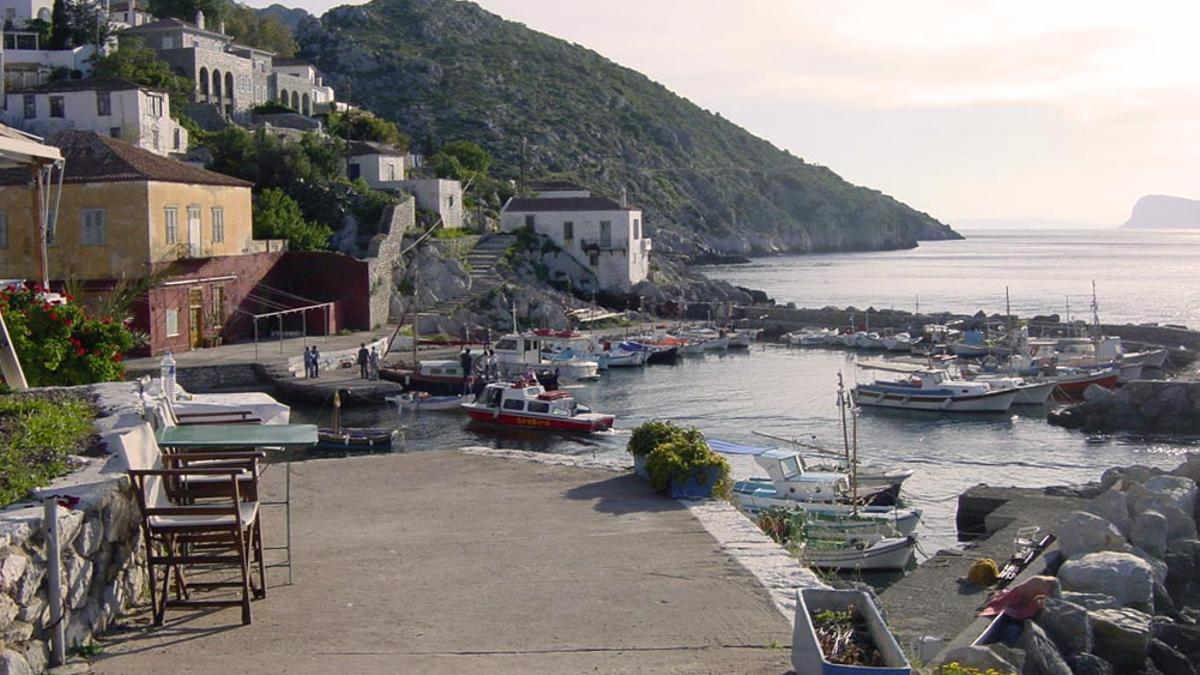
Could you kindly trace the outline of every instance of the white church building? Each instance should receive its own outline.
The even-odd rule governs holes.
[[[500,228],[508,233],[526,227],[549,238],[581,265],[594,273],[599,288],[611,291],[627,291],[648,276],[651,240],[644,236],[642,213],[640,209],[623,205],[609,198],[590,195],[590,191],[576,186],[554,185],[542,190],[535,189],[534,197],[512,197],[501,210]]]

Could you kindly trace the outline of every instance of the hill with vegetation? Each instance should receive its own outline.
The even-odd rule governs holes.
[[[476,141],[496,159],[491,174],[512,180],[570,178],[617,199],[625,189],[629,202],[643,207],[648,230],[659,239],[655,247],[698,256],[915,247],[917,240],[958,238],[948,226],[875,190],[850,184],[825,167],[807,162],[675,94],[663,86],[588,49],[505,20],[469,2],[450,0],[375,0],[365,5],[336,7],[317,20],[277,6],[262,11],[291,26],[300,47],[298,55],[315,63],[342,97],[396,122],[412,139],[415,151],[431,154],[450,140]],[[489,206],[498,209],[503,190]]]

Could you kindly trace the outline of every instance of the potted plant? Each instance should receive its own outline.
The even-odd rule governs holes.
[[[793,640],[792,665],[796,672],[829,675],[848,675],[852,673],[870,673],[882,675],[911,675],[911,666],[869,596],[863,591],[810,588],[798,591]]]
[[[633,456],[635,473],[646,480],[650,479],[646,466],[649,455],[654,448],[685,432],[679,427],[668,421],[650,420],[640,425],[634,429],[627,445],[627,451]]]
[[[691,429],[676,435],[669,440],[656,446],[647,457],[646,469],[656,490],[675,498],[705,498],[711,496],[728,499],[731,491],[730,469],[727,461],[709,448],[699,431]]]

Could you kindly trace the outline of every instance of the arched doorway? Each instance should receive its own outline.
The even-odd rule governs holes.
[[[209,90],[209,75],[207,67],[200,67],[199,74],[197,80],[198,81],[200,96],[202,101],[207,101]]]
[[[309,94],[305,93],[302,98],[302,108],[301,112],[306,116],[311,114],[310,105],[310,99]]]

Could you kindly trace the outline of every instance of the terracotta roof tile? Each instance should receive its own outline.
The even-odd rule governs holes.
[[[504,207],[504,211],[509,212],[596,211],[638,211],[636,207],[623,207],[617,202],[608,197],[591,197],[553,198],[512,198]]]

